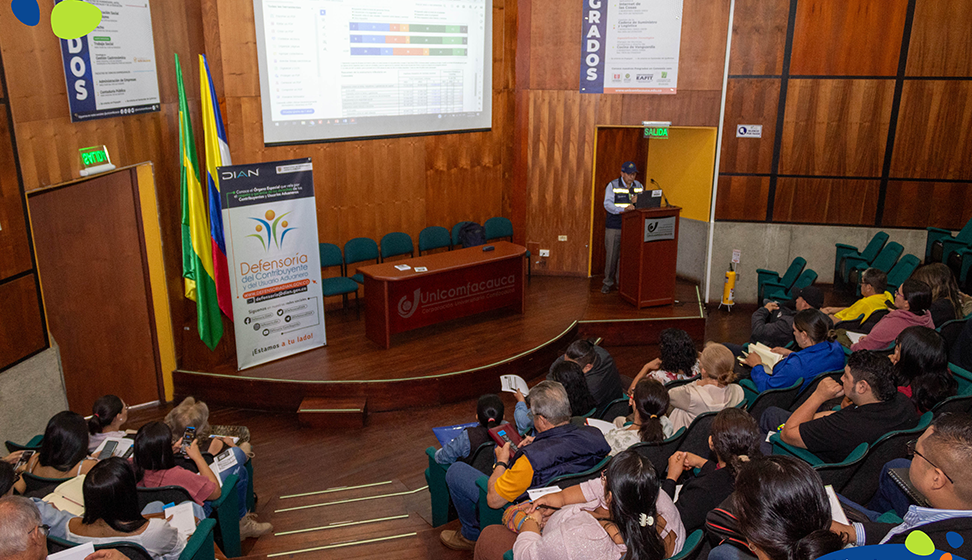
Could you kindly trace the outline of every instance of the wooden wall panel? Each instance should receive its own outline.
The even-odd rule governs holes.
[[[779,75],[782,71],[790,0],[736,0],[733,24],[730,63],[730,75]]]
[[[725,61],[725,47],[728,29],[729,0],[684,0],[679,58],[678,90],[721,90]]]
[[[0,102],[0,280],[31,270],[33,266],[29,239],[20,184],[17,174],[15,156],[11,139],[6,105]]]
[[[910,76],[944,76],[967,77],[972,76],[972,8],[972,3],[967,0],[918,0],[916,4],[906,72]]]
[[[762,221],[766,214],[770,181],[770,177],[738,176],[720,176],[716,204],[716,220],[729,220]]]
[[[778,181],[774,209],[774,220],[783,222],[816,223],[869,226],[874,224],[880,181],[841,179],[810,179],[781,177]]]
[[[839,2],[828,0],[801,0],[797,5],[790,73],[800,75],[894,76],[897,72],[908,0],[846,0]]]
[[[891,178],[904,178],[972,180],[972,81],[909,80],[904,83],[891,169]]]
[[[961,229],[972,216],[972,183],[958,183],[889,181],[887,191],[882,226],[922,228],[930,226],[954,230]]]
[[[720,161],[721,172],[730,173],[770,173],[772,169],[772,162],[777,120],[780,81],[773,79],[748,79],[736,78],[728,81],[725,113],[726,117],[722,140],[722,155]],[[762,138],[736,138],[736,131],[740,125],[762,125]]]
[[[0,299],[3,303],[0,307],[0,370],[46,347],[43,319],[40,303],[37,296],[36,279],[33,273],[11,281],[0,284]]]
[[[526,87],[537,90],[578,90],[579,86],[582,51],[581,38],[583,7],[581,2],[557,0],[531,0],[531,27],[529,52],[530,56],[530,73]]]
[[[889,125],[894,86],[893,80],[791,80],[788,89],[779,169],[781,174],[795,174],[874,177],[881,175]]]
[[[671,121],[674,126],[718,126],[721,98],[721,89],[711,90],[679,90],[676,95],[622,95],[622,114],[618,123],[601,123],[608,124],[638,125],[647,120],[656,120]]]

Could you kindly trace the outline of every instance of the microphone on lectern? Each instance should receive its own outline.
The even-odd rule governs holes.
[[[650,178],[650,183],[653,184],[658,187],[662,194],[662,197],[665,203],[666,207],[670,207],[671,205],[667,199],[661,186],[654,178]]]

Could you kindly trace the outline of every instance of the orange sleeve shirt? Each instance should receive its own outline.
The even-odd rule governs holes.
[[[495,483],[494,489],[497,494],[509,502],[513,501],[521,495],[530,487],[534,473],[533,468],[526,455],[521,455],[511,467],[502,473]]]

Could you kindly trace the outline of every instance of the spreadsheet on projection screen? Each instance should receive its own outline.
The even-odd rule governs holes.
[[[482,0],[254,0],[261,89],[264,138],[266,144],[292,143],[489,129],[491,125],[492,57],[492,1]]]

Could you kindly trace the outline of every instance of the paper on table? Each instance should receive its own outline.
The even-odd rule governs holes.
[[[859,342],[861,338],[866,335],[863,333],[849,332],[849,331],[845,333],[852,343],[855,344]]]
[[[208,437],[213,438],[229,438],[232,442],[235,445],[239,443],[239,437],[231,436],[220,435],[214,434],[212,434]]]
[[[89,543],[81,544],[47,556],[47,560],[82,560],[89,555],[94,553],[94,544],[90,542]]]
[[[848,526],[849,522],[844,512],[833,488],[832,485],[826,485],[825,488],[830,504],[833,520]]]
[[[193,514],[193,502],[187,501],[174,506],[170,507],[164,509],[164,515],[167,520],[168,524],[177,530],[180,537],[185,540],[194,533],[196,527],[195,518]]]
[[[397,270],[403,271],[411,269],[410,265],[405,264],[402,264],[398,265],[394,265]]]
[[[524,396],[528,395],[529,391],[527,384],[524,379],[516,375],[505,375],[501,377],[502,391],[515,393],[518,388]]]
[[[556,486],[549,487],[535,488],[528,490],[528,494],[531,501],[533,501],[544,495],[560,492],[562,489]]]

